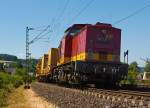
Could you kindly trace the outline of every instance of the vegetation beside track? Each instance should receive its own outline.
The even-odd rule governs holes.
[[[17,69],[16,73],[11,75],[12,74],[9,74],[5,72],[0,72],[0,106],[4,106],[7,105],[7,101],[9,100],[8,96],[9,98],[9,93],[10,95],[13,91],[14,93],[14,90],[23,84],[25,75],[25,70]]]
[[[150,86],[150,79],[145,80],[141,79],[143,78],[142,72],[139,71],[141,71],[139,66],[138,65],[136,61],[132,62],[129,66],[128,70],[128,74],[126,78],[126,79],[121,81],[121,84],[130,85],[146,85]],[[150,72],[150,62],[148,62],[150,61],[146,62],[144,69],[145,72]],[[150,76],[147,77],[150,78]],[[141,77],[140,75],[141,73]],[[148,75],[150,75],[149,73]]]
[[[4,65],[4,63],[0,63],[0,108],[6,106],[7,106],[8,102],[11,98],[8,96],[15,93],[13,92],[18,93],[14,91],[17,90],[22,90],[17,88],[21,87],[20,86],[24,84],[25,81],[26,83],[28,79],[29,81],[30,79],[30,83],[33,79],[36,79],[33,77],[29,77],[31,78],[27,79],[27,74],[24,66],[25,62],[25,60],[23,59],[18,59],[16,56],[7,54],[0,54],[0,60],[8,61],[12,61],[14,63],[12,63],[7,66]],[[36,59],[31,59],[31,72],[34,72],[35,69]],[[12,68],[16,70],[15,72],[7,72],[6,68]]]
[[[24,93],[25,91],[23,90],[25,90],[23,86],[21,86],[13,90],[13,92],[9,93],[9,95],[7,99],[7,106],[6,104],[4,108],[30,108],[29,104],[26,102],[28,102],[26,98]]]

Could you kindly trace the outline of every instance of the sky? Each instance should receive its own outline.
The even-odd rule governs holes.
[[[137,61],[140,66],[144,66],[145,63],[139,58],[145,58],[150,57],[150,15],[150,6],[146,8],[139,13],[117,24],[113,24],[119,20],[126,17],[141,8],[149,4],[150,4],[150,0],[91,0],[75,0],[0,0],[0,53],[7,54],[12,54],[17,56],[20,58],[25,58],[25,46],[26,26],[34,28],[34,30],[29,31],[29,35],[30,41],[49,25],[51,25],[49,29],[50,33],[39,40],[30,45],[30,50],[33,58],[37,58],[41,57],[45,52],[46,54],[51,47],[58,47],[59,42],[63,35],[64,30],[73,24],[78,23],[85,23],[94,24],[97,22],[109,23],[118,28],[122,29],[121,50],[121,60],[123,60],[123,52],[129,49],[129,63],[134,62],[132,61]]]

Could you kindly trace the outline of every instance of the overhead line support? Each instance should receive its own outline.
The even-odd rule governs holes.
[[[30,64],[30,58],[29,55],[30,57],[29,46],[29,31],[31,30],[35,30],[32,28],[26,27],[26,68],[27,78],[25,82],[25,84],[29,84],[29,78]]]

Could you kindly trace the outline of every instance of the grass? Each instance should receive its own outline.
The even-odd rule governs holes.
[[[29,108],[27,104],[24,102],[26,102],[24,97],[24,88],[20,85],[23,85],[23,82],[27,79],[25,78],[26,76],[25,72],[27,72],[23,69],[18,69],[20,70],[17,70],[15,74],[11,75],[6,72],[1,72],[0,70],[0,108]]]
[[[0,108],[3,106],[6,106],[9,99],[8,95],[9,97],[9,93],[10,94],[16,89],[23,84],[23,80],[21,76],[17,75],[11,75],[5,72],[0,72]]]
[[[2,108],[30,108],[30,106],[28,104],[26,98],[25,100],[24,89],[22,85],[21,87],[20,87],[16,89],[11,93],[9,95],[7,101],[8,101],[6,106]]]
[[[138,84],[141,85],[147,85],[145,86],[150,87],[150,80],[142,80],[138,81]]]

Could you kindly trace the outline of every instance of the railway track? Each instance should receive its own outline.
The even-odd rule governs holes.
[[[150,91],[144,92],[138,90],[134,91],[135,90],[129,90],[115,89],[110,90],[110,87],[108,91],[108,89],[104,89],[90,88],[83,88],[85,89],[79,88],[71,88],[67,87],[67,88],[60,86],[58,86],[64,89],[72,90],[75,91],[90,92],[94,94],[94,93],[97,94],[104,94],[115,95],[130,96],[136,96],[140,98],[140,97],[143,98],[144,97],[149,98],[150,101]],[[50,85],[56,86],[58,85],[52,84],[45,84],[44,82],[44,84],[49,86]]]
[[[94,92],[98,95],[99,94],[104,94],[112,96],[115,96],[127,98],[130,99],[128,98],[133,99],[139,100],[142,99],[149,101],[150,101],[150,92],[142,92],[138,91],[124,90],[111,90],[101,89],[97,89],[89,90],[91,89],[87,90],[90,92]]]
[[[92,87],[90,87],[90,86],[83,89],[81,88],[71,88],[74,89],[81,90],[91,92],[99,93],[100,94],[104,94],[102,93],[106,94],[104,93],[112,95],[113,94],[125,95],[130,96],[136,96],[140,98],[141,97],[145,97],[150,98],[150,88],[146,87],[139,86],[134,88],[132,88],[128,87],[130,88],[125,87],[127,88],[122,87],[116,88],[107,88],[99,89],[95,88],[92,84]]]
[[[111,107],[124,108],[132,107],[145,108],[143,107],[147,108],[150,107],[150,93],[148,92],[144,92],[128,90],[109,90],[105,89],[87,88],[83,89],[77,88],[69,88],[61,87],[56,85],[50,84],[41,83],[37,83],[31,88],[35,88],[35,89],[40,95],[44,97],[48,100],[53,101],[53,103],[60,107],[61,108],[73,108],[78,107],[82,107],[87,104],[88,106],[86,107],[91,108],[92,108],[94,103],[94,107],[97,108],[102,108],[107,106],[107,105]],[[71,107],[70,105],[71,104],[76,106],[74,107],[73,106]],[[70,106],[66,107],[66,105],[68,105]],[[54,98],[58,97],[57,98],[57,99]],[[79,105],[79,106],[77,106],[75,105]],[[60,99],[61,101],[58,100]],[[40,89],[39,87],[40,85]],[[64,103],[66,104],[63,104]],[[89,106],[91,107],[88,107]]]
[[[98,89],[94,90],[90,90],[90,92],[94,92],[96,93],[95,95],[105,98],[112,98],[110,99],[120,101],[122,100],[124,102],[130,103],[130,101],[133,106],[135,105],[133,104],[137,104],[143,106],[142,108],[145,106],[148,106],[145,108],[150,108],[150,92],[133,91],[129,90],[117,90],[119,91],[114,90]]]

